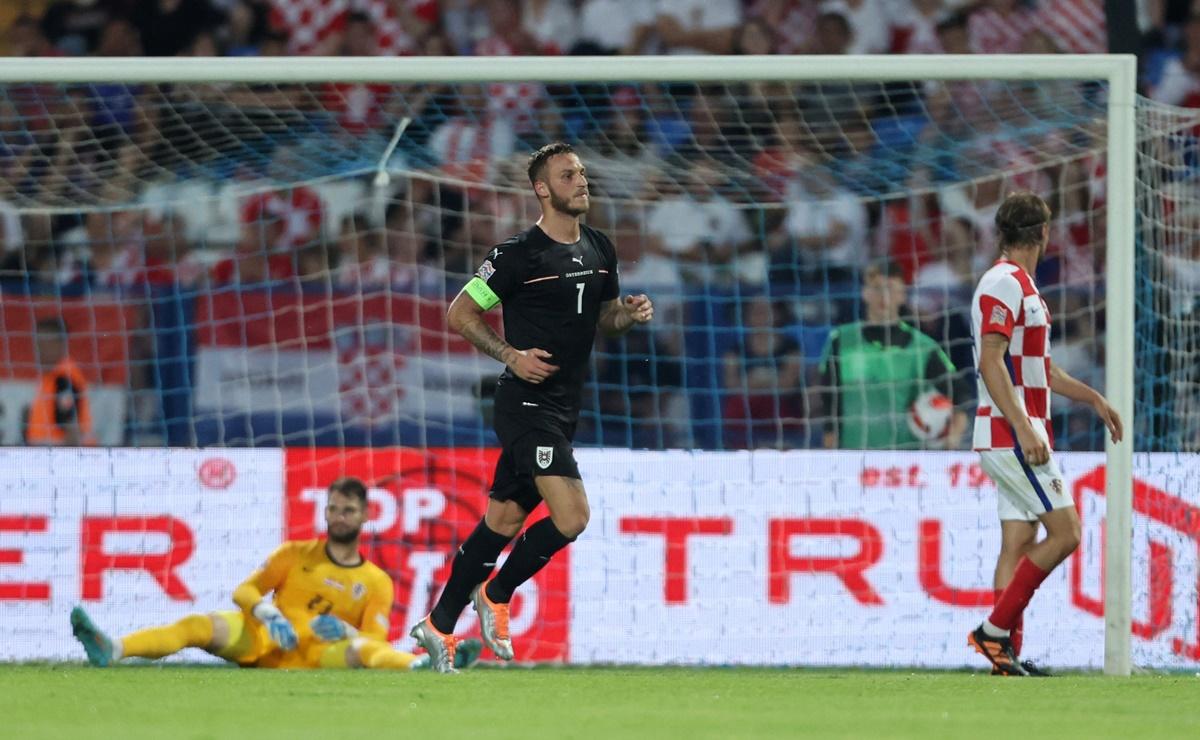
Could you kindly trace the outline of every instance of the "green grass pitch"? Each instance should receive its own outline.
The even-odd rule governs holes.
[[[0,665],[0,706],[4,707],[1,736],[28,740],[58,738],[425,738],[653,738],[657,740],[754,737],[951,738],[1200,738],[1200,678],[1189,674],[1118,679],[1094,675],[1072,675],[1043,679],[1000,679],[981,674],[942,672],[748,669],[608,668],[479,669],[453,676],[356,671],[257,671],[218,667],[130,666],[101,670],[79,665]]]

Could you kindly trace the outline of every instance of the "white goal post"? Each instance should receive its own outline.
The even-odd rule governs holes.
[[[984,55],[976,56],[835,56],[467,58],[168,58],[0,59],[0,83],[336,82],[462,82],[485,81],[597,82],[601,81],[716,82],[741,81],[1086,80],[1107,83],[1107,135],[1106,394],[1123,419],[1128,437],[1120,444],[1107,443],[1107,526],[1105,584],[1105,673],[1128,676],[1131,666],[1131,558],[1134,371],[1136,80],[1136,57],[1129,55]]]

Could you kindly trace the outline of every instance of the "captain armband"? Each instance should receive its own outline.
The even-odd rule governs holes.
[[[477,276],[471,279],[464,288],[465,292],[484,310],[489,310],[501,302],[500,298],[489,286],[486,281]]]

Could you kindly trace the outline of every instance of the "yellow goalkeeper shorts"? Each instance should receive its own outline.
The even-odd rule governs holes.
[[[290,651],[283,651],[270,640],[268,629],[256,620],[248,619],[241,611],[223,611],[213,614],[214,618],[222,619],[228,627],[229,641],[224,649],[217,652],[218,657],[245,667],[274,668],[319,668],[331,662],[329,656],[324,655],[331,646],[302,634],[298,647]]]

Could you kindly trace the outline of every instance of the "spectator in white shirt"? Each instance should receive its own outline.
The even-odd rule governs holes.
[[[943,0],[898,0],[892,19],[892,50],[899,53],[918,54],[942,53],[942,47],[938,37],[937,26],[948,14]]]
[[[847,54],[881,54],[889,51],[891,30],[890,15],[883,0],[829,0],[820,6],[821,14],[836,13],[845,17],[850,26],[853,37]]]
[[[686,191],[665,197],[652,207],[647,218],[646,229],[651,237],[651,249],[672,256],[679,261],[686,276],[701,280],[728,279],[731,270],[742,266],[731,264],[732,257],[750,240],[751,235],[742,212],[730,202],[715,192],[722,178],[712,166],[703,162],[695,162],[681,180],[686,183]],[[765,280],[765,262],[760,268]]]
[[[741,3],[736,0],[658,0],[656,24],[657,35],[670,54],[728,54],[731,50],[735,32],[743,20]]]
[[[595,135],[596,143],[589,145],[580,145],[581,158],[587,165],[587,173],[593,190],[603,197],[619,200],[642,199],[651,194],[661,178],[662,161],[641,144],[644,116],[643,110],[635,103],[637,96],[633,88],[622,88],[613,96],[614,110],[606,126]]]
[[[1149,97],[1158,102],[1189,107],[1200,107],[1200,14],[1193,14],[1184,27],[1184,50],[1182,54],[1169,60],[1164,66],[1160,80],[1149,92]]]
[[[659,298],[660,293],[667,293],[676,298],[667,302],[677,310],[679,304],[678,297],[683,287],[683,280],[678,264],[652,245],[653,238],[648,231],[648,226],[634,214],[628,212],[618,220],[614,233],[617,253],[621,264],[621,283],[629,289],[643,290],[655,295],[656,309],[661,309]],[[675,322],[680,318],[674,315]]]
[[[653,4],[644,0],[585,0],[580,11],[579,22],[579,42],[587,42],[611,53],[634,54],[640,52],[648,37],[653,33],[656,19]]]
[[[568,0],[523,0],[521,24],[524,31],[532,37],[543,53],[567,53],[575,43],[579,30],[579,20],[573,3]]]
[[[822,168],[809,168],[798,173],[790,188],[786,221],[786,228],[798,250],[797,258],[801,265],[811,267],[849,268],[860,263],[866,256],[868,220],[867,211],[861,199],[838,184],[830,173]]]
[[[0,198],[0,259],[9,252],[15,252],[23,247],[23,232],[19,212],[16,207]]]
[[[471,84],[459,88],[459,95],[452,98],[445,107],[448,118],[434,129],[428,144],[429,150],[434,154],[444,171],[460,178],[489,179],[494,165],[511,155],[515,146],[515,132],[509,119],[491,114],[481,115],[491,101],[479,85]]]
[[[924,313],[939,313],[949,308],[952,301],[960,299],[962,292],[971,288],[974,279],[972,260],[978,241],[974,225],[964,217],[943,217],[939,244],[934,245],[932,260],[918,267],[913,283],[915,301],[919,310]]]

